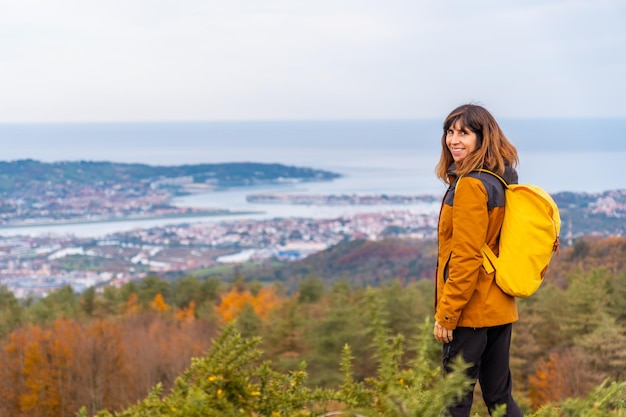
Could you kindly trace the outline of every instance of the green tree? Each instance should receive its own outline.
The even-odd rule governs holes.
[[[222,286],[221,282],[217,277],[213,277],[202,280],[201,291],[203,301],[204,300],[217,300],[219,292]]]
[[[5,336],[22,323],[22,308],[12,292],[5,286],[1,284],[0,289],[0,339]]]
[[[27,320],[32,323],[41,324],[49,324],[53,322],[58,318],[73,317],[77,317],[81,309],[76,295],[70,286],[66,286],[52,292],[46,297],[40,299],[33,302],[27,310],[26,313],[28,317]]]
[[[576,344],[582,347],[585,352],[585,362],[597,375],[596,384],[608,377],[615,381],[626,380],[626,328],[618,324],[615,319],[607,314],[599,313],[601,319],[597,326],[589,333],[578,339]]]
[[[202,284],[200,280],[195,277],[190,275],[179,279],[172,283],[171,287],[172,299],[173,305],[179,308],[182,308],[189,305],[192,300],[198,304],[202,301],[200,298],[202,296],[201,292]]]
[[[95,287],[92,286],[87,289],[81,294],[79,303],[80,302],[82,310],[86,315],[90,317],[94,315],[95,308],[96,304],[96,294]]]
[[[294,296],[284,301],[281,306],[270,313],[270,317],[267,321],[263,335],[263,349],[266,357],[274,362],[274,365],[278,370],[285,371],[297,369],[298,366],[303,359],[303,355],[310,346],[306,343],[305,332],[309,328],[306,324],[308,320],[306,315],[302,310],[312,306],[303,307]],[[308,318],[313,317],[308,314]]]
[[[608,275],[606,271],[601,269],[595,269],[588,273],[584,274],[578,274],[572,277],[570,285],[565,294],[565,299],[563,305],[563,312],[560,320],[563,337],[566,342],[572,344],[594,331],[601,323],[605,316],[606,308],[608,304],[609,296],[606,292]]]
[[[624,270],[616,274],[606,282],[606,293],[610,295],[606,306],[606,310],[612,318],[613,316],[619,325],[626,326],[626,270]],[[626,248],[626,243],[623,247]],[[626,249],[624,251],[626,254]]]
[[[147,308],[157,295],[160,293],[167,302],[170,298],[170,286],[168,282],[155,275],[150,275],[142,278],[137,287],[137,292],[139,304],[144,308]]]
[[[393,334],[401,334],[406,338],[412,337],[420,333],[421,326],[425,318],[432,316],[433,312],[434,286],[432,282],[423,280],[403,287],[398,280],[393,280],[388,283],[380,287],[376,292],[381,301],[380,306],[385,311],[388,316],[387,320]]]
[[[109,297],[112,299],[116,297],[119,304],[119,310],[123,310],[124,306],[131,296],[131,294],[138,295],[138,284],[134,281],[130,281],[123,285],[119,290],[117,296],[113,297]],[[115,295],[115,291],[108,294]]]
[[[95,303],[96,312],[94,313],[96,316],[104,318],[108,316],[119,314],[122,310],[122,308],[126,299],[122,299],[122,292],[114,286],[108,285],[103,288],[101,296],[96,298]]]
[[[528,378],[535,373],[537,365],[542,360],[548,360],[552,351],[562,346],[571,346],[571,341],[564,338],[561,329],[563,317],[565,313],[565,292],[556,286],[549,284],[544,284],[539,291],[529,298],[517,300],[519,315],[519,321],[515,323],[512,338],[510,358],[513,378],[516,380],[514,386],[517,392],[526,395],[529,389]],[[518,398],[524,397],[518,394]]]
[[[242,336],[247,338],[260,336],[263,332],[263,328],[264,324],[260,317],[256,314],[253,307],[251,303],[246,303],[239,314],[236,321],[238,330]]]
[[[302,303],[314,303],[320,300],[323,295],[324,295],[326,290],[324,282],[321,278],[312,276],[311,275],[301,281],[298,287],[298,301]]]
[[[368,340],[368,334],[366,317],[362,300],[363,290],[352,291],[345,283],[338,283],[333,287],[333,291],[324,301],[325,314],[309,322],[310,328],[307,332],[307,343],[313,347],[307,358],[312,374],[311,380],[314,384],[327,387],[334,386],[340,382],[341,374],[336,367],[337,358],[346,344],[351,345],[356,359],[354,365],[356,376],[360,378],[373,374],[375,368],[371,359],[371,345]]]

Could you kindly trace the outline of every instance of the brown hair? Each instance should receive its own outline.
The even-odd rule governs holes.
[[[456,169],[456,173],[459,177],[479,168],[488,169],[502,175],[506,165],[516,168],[518,161],[517,150],[508,140],[500,128],[494,117],[482,106],[471,104],[465,104],[455,109],[448,115],[443,124],[443,134],[441,139],[442,149],[440,159],[435,170],[437,177],[447,184],[451,181],[448,174],[449,167],[454,161],[451,153],[446,144],[447,131],[459,121],[461,127],[469,130],[476,134],[477,138],[476,148],[460,162]]]

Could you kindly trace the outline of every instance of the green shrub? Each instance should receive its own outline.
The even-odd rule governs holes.
[[[471,386],[464,373],[465,364],[458,362],[453,365],[454,371],[443,377],[437,356],[441,346],[431,336],[432,320],[426,320],[413,348],[406,349],[403,335],[391,336],[387,320],[381,315],[380,297],[368,290],[365,297],[370,315],[368,319],[377,365],[376,376],[359,381],[355,379],[352,367],[354,358],[350,346],[345,344],[339,366],[343,374],[343,382],[339,387],[326,389],[312,388],[307,385],[306,365],[302,363],[298,369],[286,372],[278,372],[272,369],[271,363],[260,361],[259,337],[243,337],[237,330],[235,322],[227,325],[204,357],[193,359],[190,367],[178,377],[171,392],[165,395],[160,385],[156,386],[145,400],[123,411],[114,414],[105,410],[98,413],[97,417],[327,417],[335,416],[370,417],[440,417],[444,409]],[[626,417],[626,384],[607,381],[585,398],[566,399],[562,403],[545,406],[527,417]],[[491,417],[502,417],[505,411],[502,407]],[[77,416],[88,417],[84,408]]]

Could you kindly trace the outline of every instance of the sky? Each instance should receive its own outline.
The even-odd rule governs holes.
[[[419,118],[443,118],[456,106],[470,101],[486,106],[498,118],[626,118],[626,2],[622,0],[532,0],[523,1],[475,0],[69,0],[0,0],[0,123],[144,121],[410,119]]]

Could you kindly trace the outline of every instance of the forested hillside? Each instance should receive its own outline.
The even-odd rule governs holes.
[[[194,271],[193,275],[201,277],[213,277],[230,280],[242,278],[249,281],[260,281],[266,283],[280,282],[288,292],[296,291],[301,281],[311,277],[320,278],[328,287],[340,281],[355,287],[378,286],[390,280],[396,280],[404,284],[432,278],[436,260],[436,241],[427,239],[406,239],[390,238],[385,240],[375,241],[360,239],[343,242],[296,262],[270,262],[252,263],[236,267],[227,272],[222,268]]]
[[[295,291],[302,280],[311,277],[319,278],[327,285],[332,285],[342,280],[354,287],[377,286],[392,279],[404,285],[424,279],[433,280],[437,253],[436,241],[431,239],[389,238],[384,240],[372,241],[362,239],[344,242],[312,255],[300,261],[279,263],[273,262],[253,263],[235,267],[227,271],[222,268],[192,272],[194,276],[232,280],[242,278],[248,281],[279,282],[289,291]],[[587,237],[576,240],[569,246],[563,241],[559,253],[554,255],[544,281],[553,284],[563,289],[567,288],[570,279],[577,273],[603,268],[613,273],[618,273],[626,268],[626,241],[622,238],[614,237],[608,238]]]
[[[326,410],[359,410],[363,415],[400,416],[402,407],[416,408],[429,403],[438,408],[452,394],[439,390],[438,346],[423,328],[432,315],[433,285],[428,271],[433,269],[433,242],[394,240],[377,242],[350,242],[284,268],[282,274],[298,277],[267,284],[255,279],[254,268],[236,270],[203,280],[192,275],[171,281],[155,276],[118,288],[106,287],[101,293],[92,289],[77,296],[68,287],[43,299],[18,302],[9,291],[0,290],[0,411],[0,416],[73,416],[84,406],[84,415],[93,415],[100,410],[119,411],[126,409],[125,416],[190,415],[190,409],[218,411],[225,416],[321,415]],[[624,385],[613,385],[609,382],[626,380],[626,238],[584,239],[562,250],[551,265],[545,285],[531,299],[519,300],[520,320],[515,326],[512,353],[516,396],[528,416],[624,415]],[[145,398],[155,386],[163,387],[136,407],[128,408]],[[479,401],[475,411],[481,416],[487,416]],[[420,415],[438,415],[427,406]],[[259,275],[269,272],[269,266],[260,266]],[[562,404],[560,414],[553,409],[551,404]],[[237,324],[224,333],[225,323]],[[594,393],[605,379],[610,383]],[[271,360],[269,369],[260,363]],[[401,334],[404,343],[393,338]],[[239,352],[235,358],[226,351]]]

